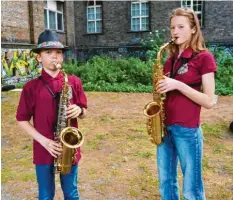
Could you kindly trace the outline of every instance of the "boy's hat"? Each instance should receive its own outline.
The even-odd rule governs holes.
[[[39,35],[37,47],[31,50],[32,51],[36,53],[37,53],[42,49],[63,49],[61,50],[65,51],[69,49],[63,45],[60,40],[56,32],[51,30],[46,30]]]

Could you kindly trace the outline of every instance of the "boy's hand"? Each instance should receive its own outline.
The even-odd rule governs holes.
[[[79,116],[82,111],[81,107],[80,107],[75,104],[72,104],[68,106],[66,111],[67,113],[67,118],[70,119],[78,118]]]
[[[60,144],[53,140],[49,139],[48,138],[45,142],[45,144],[43,144],[44,148],[54,157],[56,158],[60,156],[62,152],[62,148],[61,144]]]

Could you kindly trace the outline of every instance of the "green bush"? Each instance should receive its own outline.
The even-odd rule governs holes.
[[[139,58],[135,58],[129,57],[131,58],[112,59],[108,57],[102,56],[95,56],[86,63],[79,63],[64,65],[66,73],[70,74],[74,74],[80,78],[84,84],[84,89],[88,91],[92,90],[99,91],[103,91],[140,92],[151,92],[151,84],[152,80],[151,78],[152,74],[151,70],[152,62],[142,62]]]
[[[141,41],[142,46],[146,47],[148,49],[146,53],[146,56],[147,60],[154,60],[156,57],[157,53],[162,45],[164,44],[165,40],[165,35],[167,35],[168,30],[164,29],[160,30],[157,30],[150,32],[147,38]]]
[[[83,80],[85,90],[90,91],[90,90],[101,91],[129,92],[152,92],[152,65],[153,61],[149,60],[145,62],[137,58],[129,58],[113,59],[106,57],[95,56],[86,63],[77,63],[73,64],[65,65],[65,69],[68,74],[74,74],[81,78],[82,82]],[[211,51],[215,56],[218,69],[216,75],[216,94],[221,95],[233,95],[233,56],[225,51],[221,48],[210,49]]]
[[[225,49],[221,47],[217,47],[213,49],[210,49],[212,52],[216,60],[217,67],[217,71],[215,79],[216,81],[216,93],[220,95],[233,95],[233,55],[230,53],[224,50]]]

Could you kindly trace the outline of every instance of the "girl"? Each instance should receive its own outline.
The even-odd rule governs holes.
[[[160,187],[160,193],[163,200],[179,200],[179,188],[177,178],[177,167],[179,159],[183,175],[183,193],[185,200],[205,200],[205,194],[202,176],[202,165],[203,137],[200,125],[200,111],[202,106],[208,109],[212,108],[214,104],[214,98],[215,86],[214,73],[216,70],[216,64],[212,55],[205,47],[204,41],[200,29],[199,21],[197,16],[191,8],[178,8],[172,12],[170,19],[170,31],[171,37],[176,39],[173,44],[169,47],[170,56],[167,60],[164,66],[164,74],[168,75],[164,79],[157,82],[156,87],[157,92],[161,93],[166,93],[166,99],[164,103],[165,113],[166,118],[165,122],[167,129],[167,134],[162,145],[157,147],[157,163],[159,175]]]

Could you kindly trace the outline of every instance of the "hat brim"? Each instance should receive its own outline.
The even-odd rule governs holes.
[[[70,49],[67,47],[60,48],[56,46],[50,46],[48,47],[43,47],[31,49],[31,51],[35,53],[39,53],[41,50],[50,49],[59,49],[63,50],[63,52],[67,51]]]

